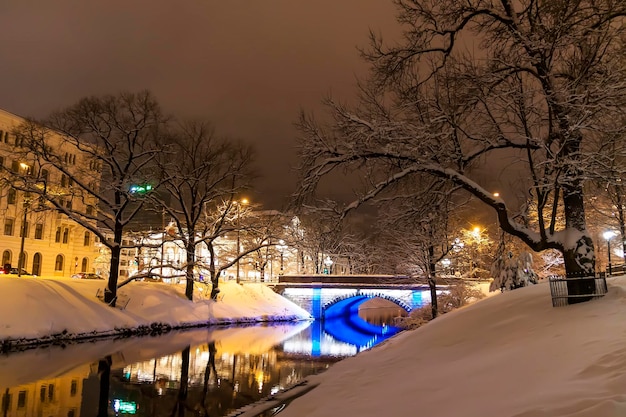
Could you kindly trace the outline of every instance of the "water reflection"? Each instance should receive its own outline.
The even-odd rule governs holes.
[[[51,416],[103,416],[126,415],[159,416],[222,416],[294,384],[311,375],[324,370],[343,357],[352,355],[366,347],[359,338],[375,338],[378,342],[396,332],[389,331],[384,334],[373,329],[390,327],[377,325],[369,328],[349,322],[343,323],[302,322],[285,324],[208,329],[168,334],[160,337],[129,339],[33,350],[0,358],[0,392],[2,396],[2,415],[6,417]]]
[[[359,305],[358,315],[364,320],[372,324],[382,326],[393,326],[396,317],[405,317],[409,314],[405,310],[396,304],[388,300],[380,298],[373,298]]]
[[[401,308],[387,300],[373,299],[365,302],[359,301],[358,314],[344,314],[335,316],[322,321],[315,321],[306,329],[283,343],[283,348],[285,352],[297,353],[314,357],[335,356],[344,357],[354,355],[375,345],[398,333],[401,329],[391,325],[396,317],[408,314]]]

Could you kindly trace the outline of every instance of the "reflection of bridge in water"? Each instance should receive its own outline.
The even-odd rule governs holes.
[[[316,356],[329,354],[322,349],[326,338],[331,338],[336,342],[344,343],[354,347],[357,352],[366,349],[395,334],[402,329],[393,326],[372,324],[360,317],[358,313],[360,305],[372,298],[382,298],[392,302],[408,313],[429,303],[431,299],[428,284],[417,282],[414,278],[382,275],[352,275],[348,276],[328,275],[307,275],[305,276],[281,276],[278,283],[273,284],[275,291],[292,301],[310,313],[316,320],[311,327],[311,346],[307,353]],[[438,287],[438,293],[445,289]]]

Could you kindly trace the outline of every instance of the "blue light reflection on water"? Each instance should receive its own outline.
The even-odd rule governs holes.
[[[328,356],[350,356],[367,349],[399,333],[403,329],[387,325],[377,325],[369,323],[361,318],[356,314],[348,316],[342,316],[324,320],[313,320],[310,326],[283,343],[283,352],[309,355],[313,357]]]
[[[343,299],[331,305],[324,310],[323,306],[323,297],[321,288],[313,288],[311,295],[311,313],[316,319],[312,321],[310,326],[299,334],[283,342],[283,350],[287,352],[308,355],[312,357],[331,356],[350,356],[367,349],[393,336],[403,329],[394,326],[373,324],[360,317],[359,312],[360,305],[372,298],[366,295],[357,295]],[[415,292],[413,301],[419,305],[423,302],[421,292]]]

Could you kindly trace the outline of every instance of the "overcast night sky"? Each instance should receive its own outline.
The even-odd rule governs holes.
[[[295,185],[294,123],[300,109],[320,113],[320,99],[330,94],[345,101],[354,96],[356,76],[364,76],[366,67],[356,48],[366,46],[368,29],[387,34],[397,30],[393,7],[389,0],[318,0],[314,1],[280,0],[189,0],[178,2],[163,0],[5,0],[0,5],[0,27],[3,38],[0,44],[0,108],[22,116],[43,117],[88,95],[116,94],[123,90],[136,91],[147,89],[155,95],[165,112],[184,118],[202,118],[214,124],[219,134],[244,139],[256,146],[261,177],[258,187],[266,208],[280,208]]]

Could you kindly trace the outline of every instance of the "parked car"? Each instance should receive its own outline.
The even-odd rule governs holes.
[[[18,275],[18,271],[19,272],[18,268],[10,268],[9,270],[2,268],[0,268],[0,274],[5,274]],[[24,269],[21,269],[21,274],[19,275],[28,275],[28,276],[32,275]]]
[[[95,273],[90,273],[83,272],[72,275],[71,278],[76,279],[89,279],[104,280],[104,278],[99,275]]]

